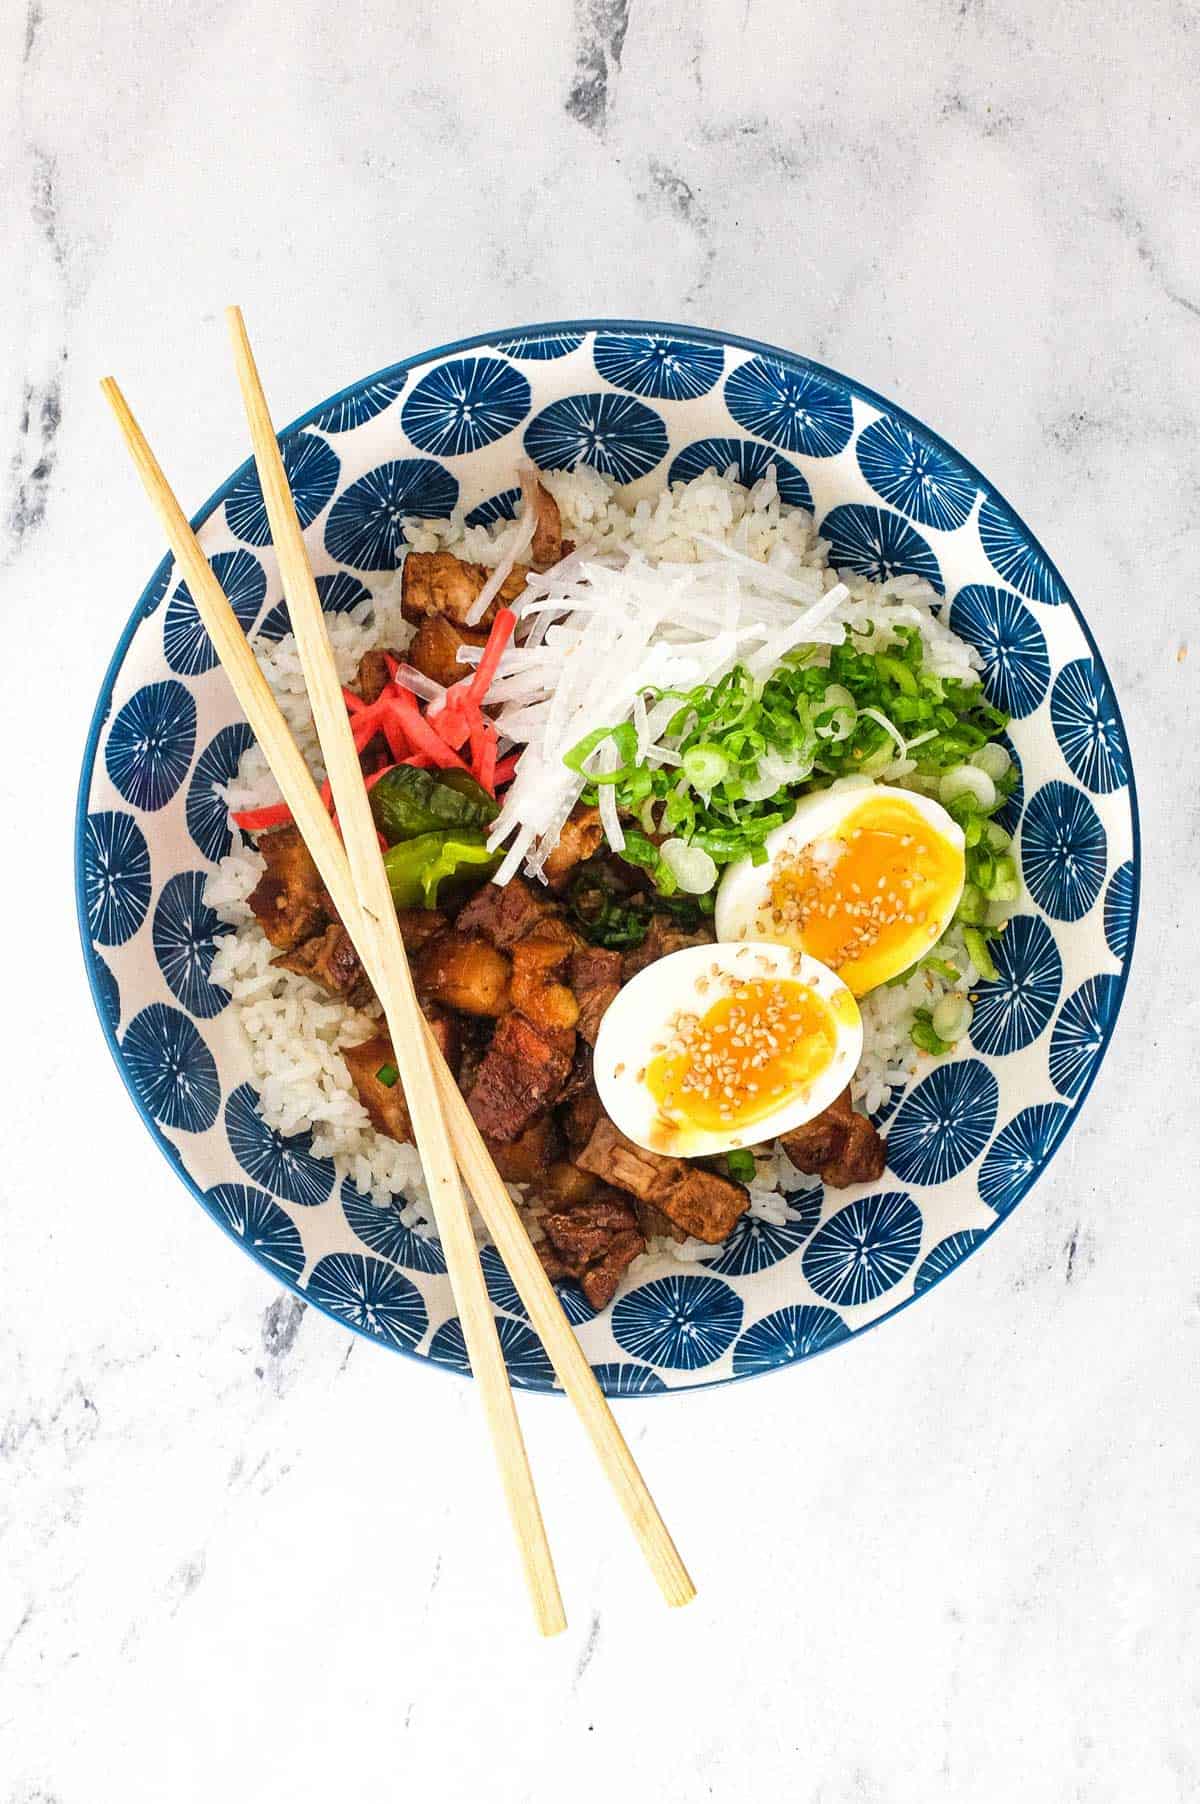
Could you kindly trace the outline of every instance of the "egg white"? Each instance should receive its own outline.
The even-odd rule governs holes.
[[[810,956],[783,945],[744,941],[729,945],[713,944],[680,949],[648,965],[625,985],[604,1014],[595,1045],[593,1068],[597,1089],[607,1114],[626,1136],[647,1150],[682,1157],[709,1156],[769,1141],[805,1123],[830,1105],[848,1084],[862,1054],[862,1026],[856,1002],[839,977]],[[806,984],[834,1008],[835,1044],[829,1065],[806,1086],[798,1089],[777,1110],[746,1127],[709,1131],[686,1124],[665,1133],[656,1101],[645,1081],[644,1072],[655,1055],[652,1048],[671,1039],[673,1021],[681,1012],[704,1015],[721,994],[711,980],[715,969],[744,981],[782,979]]]
[[[821,841],[834,839],[845,820],[874,796],[904,801],[938,835],[961,853],[965,843],[961,828],[937,801],[913,791],[849,778],[801,800],[789,820],[768,834],[764,843],[767,861],[755,866],[748,857],[726,867],[716,894],[714,923],[719,941],[763,940],[772,884],[779,864]],[[961,881],[931,925],[928,946],[934,945],[951,921],[962,895]]]

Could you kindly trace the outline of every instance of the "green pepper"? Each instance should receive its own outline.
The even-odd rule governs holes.
[[[475,829],[488,825],[498,816],[498,804],[468,772],[458,770],[430,771],[401,764],[383,775],[370,791],[371,810],[377,826],[391,845],[430,833],[464,828]]]
[[[425,833],[402,841],[390,848],[383,859],[396,908],[422,907],[432,909],[438,905],[440,885],[451,879],[484,880],[498,868],[502,854],[488,851],[484,833],[479,829],[463,828],[451,832]]]

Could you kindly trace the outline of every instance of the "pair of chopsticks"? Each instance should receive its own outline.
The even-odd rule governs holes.
[[[433,1205],[434,1214],[538,1628],[548,1636],[566,1627],[562,1601],[462,1187],[461,1173],[668,1604],[685,1605],[695,1594],[694,1586],[564,1313],[497,1169],[419,1009],[315,583],[276,436],[240,309],[227,313],[237,371],[271,531],[340,828],[339,836],[235,615],[171,488],[115,381],[107,377],[101,384],[224,670],[381,1002]]]

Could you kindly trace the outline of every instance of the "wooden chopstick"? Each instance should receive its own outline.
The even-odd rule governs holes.
[[[382,1002],[473,1371],[477,1380],[539,1632],[551,1636],[566,1627],[563,1605],[456,1164],[428,1061],[419,1013],[320,606],[305,554],[295,554],[300,532],[264,401],[252,405],[246,392],[260,477],[315,719],[338,810],[346,849],[330,891]],[[312,846],[317,813],[328,828],[328,817],[281,715],[264,705],[251,647],[223,596],[218,607],[209,568],[147,447],[137,459],[202,618],[306,841]],[[114,387],[104,386],[133,449],[132,418]],[[249,392],[258,384],[239,358],[239,373]],[[263,452],[264,435],[274,457]]]
[[[530,1241],[519,1216],[433,1037],[423,1022],[427,1050],[455,1143],[456,1153],[489,1232],[587,1434],[666,1601],[677,1606],[690,1602],[696,1590]],[[204,596],[205,622],[233,687],[339,913],[354,939],[357,903],[341,843],[288,728],[218,582],[116,384],[110,378],[102,385],[193,596]]]
[[[352,938],[365,965],[383,981],[377,988],[429,1192],[472,1370],[476,1377],[539,1629],[548,1636],[566,1627],[562,1601],[455,1156],[425,1047],[424,1020],[417,1000],[320,601],[269,410],[240,309],[227,309],[234,359],[282,582],[358,904]]]

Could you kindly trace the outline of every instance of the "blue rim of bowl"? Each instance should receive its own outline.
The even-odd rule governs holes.
[[[738,348],[817,376],[899,420],[945,452],[991,497],[1061,582],[1064,598],[1106,683],[1127,752],[1133,883],[1128,943],[1117,979],[1116,1001],[1099,1050],[1081,1092],[1071,1100],[1063,1130],[1003,1216],[982,1231],[969,1252],[926,1287],[828,1346],[760,1370],[632,1395],[678,1397],[770,1375],[803,1363],[857,1340],[922,1300],[970,1261],[1016,1211],[1065,1142],[1107,1056],[1128,986],[1139,920],[1142,863],[1140,814],[1129,738],[1117,696],[1095,638],[1062,573],[1017,512],[968,458],[916,417],[877,392],[834,369],[769,343],[706,328],[654,320],[604,319],[560,320],[494,329],[440,345],[384,367],[327,397],[283,428],[280,437],[302,430],[328,409],[376,384],[442,357],[519,339],[596,332],[664,335],[714,346]],[[109,1027],[100,990],[99,961],[88,926],[84,878],[84,849],[89,796],[100,735],[111,711],[111,692],[150,595],[173,561],[169,551],[157,566],[134,606],[106,670],[85,741],[75,817],[75,884],[76,910],[87,978],[100,1027],[126,1091],[150,1135],[209,1220],[246,1253],[245,1243],[209,1209],[205,1194],[186,1169],[181,1149],[167,1138],[134,1089],[114,1031]],[[344,1329],[376,1346],[402,1354],[426,1368],[471,1375],[407,1346],[390,1346],[313,1299],[301,1285],[272,1271],[271,1279]],[[251,467],[249,457],[209,497],[189,522],[197,532]],[[563,1395],[556,1384],[522,1382],[521,1391]]]

